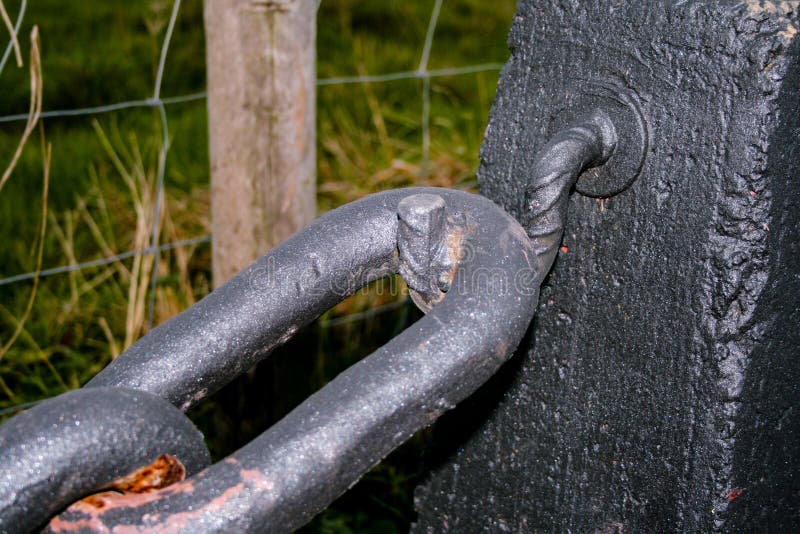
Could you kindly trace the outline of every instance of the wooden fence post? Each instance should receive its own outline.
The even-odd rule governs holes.
[[[315,64],[316,0],[205,0],[205,18],[212,209],[213,259],[213,283],[218,286],[313,219],[316,211],[315,110],[316,69]]]

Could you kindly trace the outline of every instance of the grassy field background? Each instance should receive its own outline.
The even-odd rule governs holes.
[[[42,229],[41,266],[45,268],[93,260],[148,246],[153,222],[155,187],[162,133],[157,109],[135,108],[117,112],[43,120],[30,137],[9,180],[0,191],[0,279],[36,270]],[[156,277],[154,321],[158,325],[211,291],[209,244],[201,243],[161,253],[157,272],[151,272],[152,256],[138,255],[103,266],[0,286],[0,411],[77,388],[146,331],[151,277]],[[431,79],[430,164],[422,167],[422,80],[414,79],[371,84],[325,85],[318,89],[318,209],[320,213],[374,191],[417,184],[473,188],[478,152],[497,81],[497,70]],[[83,108],[152,97],[162,41],[173,3],[163,0],[61,2],[40,0],[28,4],[19,38],[25,65],[20,69],[12,56],[0,76],[0,116],[27,112],[30,96],[28,37],[35,23],[40,33],[44,110]],[[434,0],[322,0],[318,20],[318,78],[416,70]],[[209,181],[205,99],[167,106],[171,142],[165,172],[165,196],[158,239],[162,243],[209,235]],[[418,315],[404,304],[385,313],[351,321],[338,319],[371,307],[404,300],[401,282],[379,283],[331,310],[314,329],[311,374],[291,378],[314,390],[351,363],[385,342]],[[419,436],[374,471],[306,529],[310,532],[405,531],[414,517],[411,492],[423,471],[419,460],[425,437]],[[506,61],[506,35],[514,10],[514,0],[444,0],[429,61],[429,70]],[[167,97],[203,92],[205,83],[202,1],[183,1],[168,54],[161,95]],[[217,458],[238,444],[218,438],[239,427],[237,416],[210,402],[194,414]],[[0,122],[0,172],[11,160],[25,128],[25,121]],[[52,151],[46,209],[43,217],[43,166],[48,144]],[[21,1],[2,0],[13,21]],[[264,429],[254,427],[238,434],[241,441]],[[0,26],[2,48],[9,34]]]

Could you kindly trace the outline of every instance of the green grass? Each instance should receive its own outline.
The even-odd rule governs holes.
[[[472,187],[477,156],[499,73],[495,71],[431,79],[430,164],[422,168],[422,80],[414,79],[382,83],[320,86],[318,92],[318,210],[322,212],[374,191],[417,184]],[[147,245],[149,236],[138,230],[152,213],[155,176],[162,133],[156,109],[140,108],[93,116],[43,120],[44,132],[52,152],[47,224],[42,263],[44,268],[99,258]],[[29,3],[20,40],[26,65],[19,69],[11,58],[0,76],[0,115],[26,112],[29,103],[28,36],[34,23],[41,34],[44,110],[69,109],[151,98],[163,35],[172,5],[168,0],[62,2],[40,0]],[[53,395],[83,384],[129,343],[145,332],[144,308],[149,299],[148,256],[41,279],[30,315],[15,342],[0,358],[0,409]],[[318,74],[320,78],[417,70],[433,0],[323,0],[318,20]],[[205,100],[167,107],[171,142],[165,177],[166,205],[160,240],[166,242],[209,233],[208,159]],[[414,518],[410,492],[423,472],[419,455],[424,436],[417,436],[308,527],[310,532],[403,531]],[[514,11],[514,0],[444,0],[429,62],[430,69],[506,61],[506,34]],[[33,134],[0,199],[0,278],[34,270],[41,212],[43,156],[38,131]],[[418,315],[405,308],[368,320],[321,329],[314,342],[317,350],[307,386],[313,389],[383,343]],[[210,286],[210,247],[205,244],[162,254],[157,279],[155,319],[159,323],[206,295]],[[168,54],[161,95],[166,97],[204,91],[205,83],[202,1],[184,1]],[[0,286],[0,347],[11,337],[24,313],[33,286],[31,281]],[[196,415],[218,457],[235,445],[219,437],[244,422],[207,404]],[[371,290],[338,306],[325,317],[336,317],[403,297]],[[24,123],[0,123],[0,170],[5,168],[18,143]],[[13,20],[20,0],[3,0]],[[6,32],[0,27],[0,43],[5,44]]]

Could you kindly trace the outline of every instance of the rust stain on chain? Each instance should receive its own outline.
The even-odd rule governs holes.
[[[184,480],[186,473],[185,467],[178,459],[171,455],[163,454],[152,463],[112,482],[105,488],[103,492],[91,495],[72,505],[69,509],[73,507],[80,508],[85,505],[99,509],[105,508],[109,503],[109,498],[119,497],[120,495],[150,493]]]
[[[151,464],[113,482],[108,488],[125,493],[146,493],[160,489],[184,480],[186,473],[185,467],[178,459],[171,455],[164,454]]]
[[[73,504],[67,508],[66,512],[73,512],[86,518],[78,520],[69,521],[63,520],[58,517],[54,518],[49,525],[50,530],[54,532],[64,532],[75,531],[86,528],[99,531],[106,531],[99,516],[106,510],[114,507],[134,505],[141,499],[131,499],[131,496],[149,496],[141,502],[148,502],[155,499],[157,491],[168,487],[183,481],[186,475],[186,470],[183,464],[174,456],[167,454],[162,454],[152,463],[114,481],[104,488],[105,491],[91,495]]]
[[[195,489],[192,479],[184,480],[185,468],[174,456],[162,455],[153,463],[115,481],[107,487],[107,491],[89,496],[75,503],[51,521],[47,528],[47,532],[73,532],[87,530],[110,533],[105,514],[115,509],[126,508],[141,508],[174,493],[193,493]],[[194,519],[210,511],[222,509],[233,498],[251,492],[268,493],[274,491],[274,483],[257,469],[246,469],[235,458],[229,458],[221,462],[229,465],[237,475],[235,483],[219,488],[220,493],[205,503],[198,503],[196,509],[163,514],[159,512],[142,515],[142,524],[126,526],[125,532],[179,532]]]
[[[449,271],[444,275],[444,279],[450,285],[454,279],[459,265],[462,261],[470,259],[469,252],[466,248],[467,242],[467,236],[475,231],[476,227],[475,225],[470,226],[464,221],[457,222],[454,218],[448,216],[448,221],[450,228],[447,238],[447,250],[450,267]]]
[[[451,266],[449,270],[443,277],[447,284],[451,284],[454,278],[460,262],[463,258],[464,252],[462,248],[462,244],[465,232],[463,228],[455,226],[447,237],[447,245],[449,262]]]

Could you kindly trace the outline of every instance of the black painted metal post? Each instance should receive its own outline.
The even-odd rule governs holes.
[[[800,4],[796,1],[579,2],[521,0],[511,32],[512,57],[503,72],[483,149],[479,176],[482,192],[525,222],[529,205],[522,202],[534,156],[567,115],[618,92],[639,101],[649,141],[638,181],[611,199],[572,194],[563,241],[554,269],[542,289],[537,315],[527,343],[501,375],[438,424],[434,472],[417,493],[418,532],[463,531],[555,531],[594,532],[794,530],[800,522],[800,195],[798,164],[800,156]],[[589,175],[576,188],[594,194]]]

